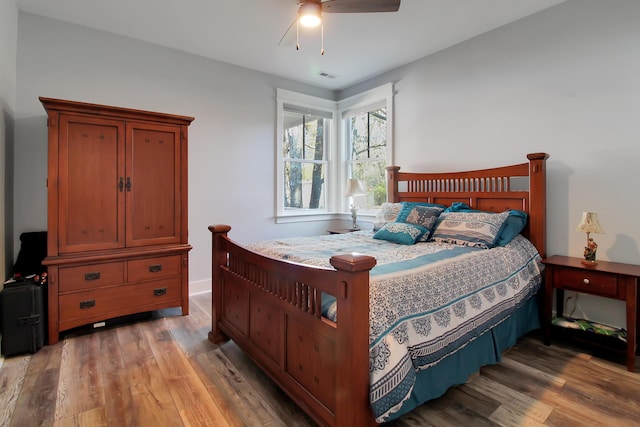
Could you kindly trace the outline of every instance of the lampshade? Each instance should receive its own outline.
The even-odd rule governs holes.
[[[361,180],[357,179],[348,179],[345,189],[345,196],[350,197],[355,196],[362,195],[366,194],[366,190],[364,184]]]
[[[306,27],[314,27],[318,26],[321,22],[321,7],[320,3],[312,2],[305,2],[300,6],[299,11],[299,23]]]
[[[598,217],[597,213],[589,212],[583,212],[580,224],[577,226],[576,231],[584,232],[589,233],[594,233],[603,234],[604,232],[598,221]]]

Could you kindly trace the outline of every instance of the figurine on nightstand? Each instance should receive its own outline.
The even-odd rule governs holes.
[[[584,256],[585,260],[591,262],[595,262],[596,258],[596,253],[598,245],[597,244],[594,240],[593,238],[589,238],[587,244],[588,244],[584,249]]]

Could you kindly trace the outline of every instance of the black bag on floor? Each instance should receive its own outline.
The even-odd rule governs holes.
[[[27,352],[34,353],[44,345],[45,340],[44,287],[32,280],[6,284],[0,295],[0,302],[2,314],[2,337],[1,350],[4,357]]]

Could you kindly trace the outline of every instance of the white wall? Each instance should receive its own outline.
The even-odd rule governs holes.
[[[548,253],[581,257],[586,235],[575,231],[583,211],[596,211],[606,234],[592,235],[599,244],[598,259],[640,264],[640,238],[638,182],[640,103],[640,2],[636,0],[571,0],[552,8],[390,72],[340,93],[343,97],[388,81],[395,84],[395,162],[405,170],[445,170],[484,167],[526,161],[525,153],[548,152]],[[581,295],[575,315],[623,326],[625,322],[623,303]]]
[[[0,176],[0,283],[4,281],[12,263],[12,245],[11,200],[7,200],[12,194],[11,188],[12,184],[10,174],[12,170],[10,159],[13,148],[13,126],[16,97],[16,61],[18,12],[15,0],[0,0],[0,165],[2,166]]]
[[[18,33],[16,149],[15,246],[19,247],[18,237],[21,232],[46,229],[46,210],[47,136],[45,112],[37,97],[43,96],[184,115],[196,117],[189,130],[189,240],[194,249],[190,253],[190,280],[196,290],[199,284],[208,285],[210,280],[210,234],[207,228],[210,224],[227,223],[234,227],[230,235],[241,243],[286,234],[319,234],[326,231],[326,224],[274,224],[275,159],[276,88],[280,87],[313,95],[332,98],[332,92],[300,84],[224,63],[84,27],[20,12]]]

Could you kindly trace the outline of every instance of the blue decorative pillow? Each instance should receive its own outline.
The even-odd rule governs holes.
[[[412,204],[408,203],[403,205],[403,206],[396,218],[396,222],[406,223],[418,226],[427,230],[419,240],[424,241],[428,240],[437,220],[439,216],[444,210],[444,206],[429,206],[418,204]]]
[[[528,219],[528,215],[526,212],[519,210],[508,210],[509,216],[503,225],[503,226],[495,243],[495,246],[504,246],[508,243],[523,230],[526,225]],[[446,212],[485,212],[472,209],[466,203],[460,202],[455,202],[444,211]]]
[[[524,211],[516,210],[509,210],[509,215],[502,228],[496,241],[495,246],[504,246],[507,244],[524,229],[528,219],[528,215]]]
[[[485,248],[491,248],[495,246],[498,237],[504,223],[509,215],[508,211],[500,213],[492,213],[477,211],[473,212],[443,212],[436,223],[436,227],[433,233],[432,239],[436,241]]]
[[[415,225],[398,222],[389,222],[374,234],[373,238],[375,239],[384,240],[395,243],[407,245],[412,245],[425,234],[426,229]]]

